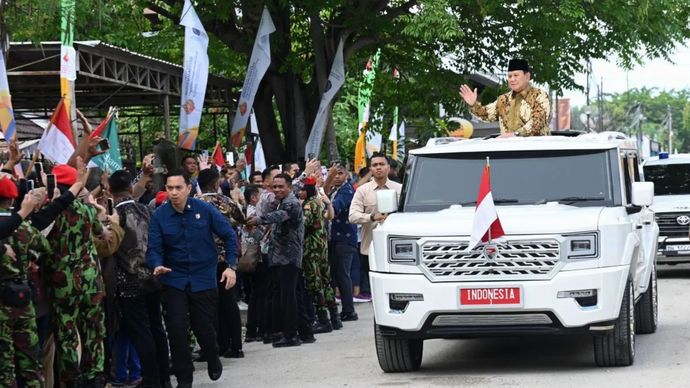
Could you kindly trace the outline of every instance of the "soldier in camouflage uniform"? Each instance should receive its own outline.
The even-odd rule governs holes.
[[[218,287],[219,293],[218,304],[218,333],[217,338],[220,354],[227,358],[243,358],[241,334],[242,326],[240,312],[234,297],[234,287],[228,290],[223,287]],[[209,203],[218,209],[229,221],[237,236],[239,236],[239,227],[245,223],[245,218],[241,209],[226,196],[218,193],[220,175],[216,169],[212,167],[201,171],[198,177],[198,183],[202,193],[198,198],[203,201]],[[218,263],[217,278],[220,284],[221,275],[227,267],[225,250],[223,242],[219,237],[215,236],[215,241],[218,248]],[[238,240],[238,250],[241,245]]]
[[[42,387],[44,383],[44,377],[40,357],[40,351],[37,330],[35,309],[32,303],[25,307],[11,307],[0,303],[0,387],[17,387],[16,377],[20,376],[26,387]],[[15,251],[16,259],[5,254],[0,261],[0,279],[3,283],[26,277],[30,269],[30,257],[31,253],[40,254],[47,254],[51,253],[50,245],[45,237],[27,221],[23,221],[20,225],[7,240],[8,245]],[[2,178],[0,182],[0,218],[10,217],[8,210],[13,200],[18,196],[16,185],[9,178]]]
[[[55,334],[57,354],[56,364],[62,387],[72,387],[82,382],[89,386],[102,386],[104,363],[103,339],[105,335],[104,312],[101,303],[104,296],[104,287],[93,237],[101,233],[102,226],[97,218],[97,210],[76,199],[69,207],[58,216],[48,237],[54,253],[46,261],[46,284],[49,294],[52,299],[51,312],[52,328]],[[67,165],[57,165],[53,169],[58,186],[62,192],[77,180],[77,170]],[[81,349],[81,364],[78,354],[79,345]]]
[[[314,325],[314,333],[324,333],[334,330],[328,316],[328,309],[337,309],[333,288],[330,285],[330,267],[328,259],[328,238],[324,216],[324,204],[317,194],[314,177],[309,177],[304,180],[304,187],[300,194],[304,196],[303,209],[305,222],[303,271],[306,283],[306,287],[317,311],[318,323]]]

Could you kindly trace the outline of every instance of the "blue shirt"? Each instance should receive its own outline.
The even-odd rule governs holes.
[[[349,210],[355,191],[351,183],[347,181],[338,189],[333,196],[332,201],[334,212],[334,218],[331,225],[330,238],[331,242],[342,242],[357,246],[357,227],[349,222]]]
[[[189,198],[183,213],[176,211],[169,202],[159,207],[154,213],[150,222],[147,255],[148,266],[153,269],[161,265],[170,268],[171,272],[160,276],[161,283],[182,290],[189,284],[192,292],[203,291],[217,287],[217,277],[218,252],[213,233],[223,240],[226,252],[226,260],[229,265],[236,265],[237,258],[236,235],[229,222],[216,208],[209,204],[194,198]]]

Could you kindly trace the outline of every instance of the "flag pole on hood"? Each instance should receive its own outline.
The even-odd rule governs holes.
[[[468,246],[466,250],[468,252],[473,250],[480,242],[488,243],[493,239],[501,237],[505,235],[499,218],[497,213],[492,194],[490,179],[490,161],[487,156],[487,162],[483,172],[479,187],[471,234]]]

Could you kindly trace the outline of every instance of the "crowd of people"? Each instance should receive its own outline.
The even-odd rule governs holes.
[[[148,387],[171,387],[171,375],[175,375],[178,387],[192,387],[194,362],[205,362],[210,379],[220,379],[223,369],[220,358],[244,358],[243,343],[262,342],[278,349],[316,342],[315,335],[343,329],[347,322],[358,320],[354,303],[370,301],[368,250],[373,226],[387,218],[376,211],[376,189],[401,190],[385,154],[373,154],[369,167],[354,176],[338,161],[322,167],[319,160],[271,166],[262,171],[248,171],[242,159],[236,165],[214,166],[193,155],[185,156],[179,169],[170,169],[162,179],[163,188],[155,189],[154,155],[146,156],[139,172],[123,170],[103,174],[95,188],[87,184],[90,172],[85,166],[97,152],[98,137],[82,141],[68,163],[29,172],[25,179],[18,179],[14,165],[22,160],[13,143],[0,177],[0,273],[2,292],[0,315],[0,387],[102,387],[106,384]],[[247,305],[246,323],[242,320],[238,303]]]

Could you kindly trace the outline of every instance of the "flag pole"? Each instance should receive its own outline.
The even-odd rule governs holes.
[[[490,182],[490,159],[488,155],[486,158],[486,162],[487,172],[489,180]],[[491,230],[492,228],[490,224],[488,231],[488,243],[490,244],[492,239],[491,232]]]

